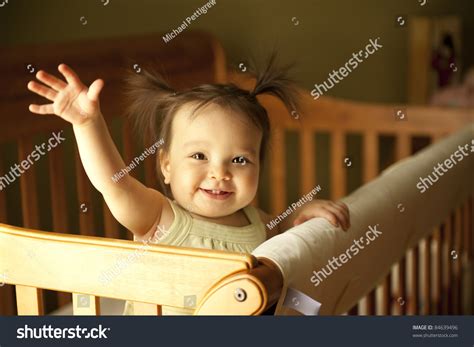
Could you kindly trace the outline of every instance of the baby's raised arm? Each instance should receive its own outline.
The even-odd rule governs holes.
[[[137,236],[141,236],[147,233],[161,215],[162,206],[165,202],[165,197],[156,190],[148,188],[128,174],[116,183],[111,179],[117,172],[126,167],[112,139],[100,110],[99,95],[105,83],[99,78],[88,87],[83,84],[73,70],[64,64],[60,64],[58,68],[65,78],[67,83],[43,71],[39,71],[36,75],[37,79],[46,85],[32,81],[28,82],[28,89],[52,101],[54,103],[43,105],[30,105],[30,111],[39,114],[54,114],[64,119],[72,124],[79,150],[80,157],[86,172],[93,185],[103,196],[114,217],[123,225]]]

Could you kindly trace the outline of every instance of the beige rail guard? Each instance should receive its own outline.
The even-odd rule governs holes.
[[[275,237],[258,246],[252,254],[257,257],[264,257],[272,260],[279,265],[285,279],[285,287],[294,288],[308,295],[322,304],[319,313],[324,315],[344,313],[375,287],[389,272],[392,265],[403,257],[408,248],[416,245],[418,241],[429,233],[473,194],[474,160],[474,122],[468,127],[410,157],[395,164],[384,171],[377,179],[363,186],[342,200],[349,206],[351,217],[351,227],[346,233],[333,227],[324,219],[316,218]],[[472,203],[470,209],[465,210],[466,214],[462,228],[467,244],[460,245],[458,262],[462,265],[462,272],[472,276]],[[453,153],[460,150],[457,146],[463,146],[464,150],[461,161],[459,151],[456,157],[457,164],[450,168],[423,194],[417,187],[420,177],[432,176],[433,167],[450,158]],[[366,237],[366,232],[375,226],[377,237],[371,236],[373,241],[361,248],[354,242]],[[286,295],[282,295],[277,307],[276,314],[283,315],[295,315],[300,313],[288,307],[281,307]],[[472,301],[472,283],[467,279],[462,285]],[[330,259],[345,254],[339,262],[340,267],[332,260],[332,268],[326,268]],[[324,268],[326,274],[313,277]],[[413,297],[419,293],[407,293]],[[356,255],[354,246],[360,250]]]
[[[267,305],[267,294],[261,281],[251,274],[251,270],[257,266],[256,259],[248,254],[229,253],[223,251],[205,250],[159,245],[147,245],[135,242],[78,235],[67,235],[56,233],[29,230],[0,224],[0,274],[4,274],[2,281],[16,286],[18,315],[39,315],[44,314],[41,289],[47,289],[73,293],[74,315],[100,315],[99,297],[104,297],[134,301],[144,303],[135,307],[135,314],[160,315],[162,306],[187,307],[185,297],[194,296],[193,300],[196,305],[195,314],[204,315],[214,314],[257,315],[264,311]],[[110,269],[118,269],[113,276],[103,276],[111,273]]]

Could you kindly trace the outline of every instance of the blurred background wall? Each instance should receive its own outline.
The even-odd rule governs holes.
[[[367,44],[369,39],[379,37],[382,48],[326,94],[351,99],[384,102],[404,102],[406,97],[407,53],[407,26],[400,27],[396,20],[397,16],[436,16],[455,15],[460,16],[463,27],[463,46],[462,59],[465,66],[474,65],[474,45],[470,43],[474,29],[474,0],[429,0],[421,7],[422,0],[300,0],[296,1],[274,0],[216,0],[216,4],[207,13],[191,23],[187,30],[201,29],[212,33],[222,42],[230,61],[237,63],[246,61],[249,55],[262,56],[275,46],[280,53],[283,61],[292,61],[296,62],[295,77],[310,91],[315,83],[323,83],[330,71],[341,66],[356,52]],[[64,0],[10,0],[8,4],[0,8],[1,45],[17,45],[27,43],[60,42],[83,39],[134,35],[144,33],[155,33],[168,32],[175,28],[197,8],[205,4],[208,0],[138,0],[134,1],[114,0],[97,0],[68,1]],[[80,19],[83,15],[88,23],[82,26]]]

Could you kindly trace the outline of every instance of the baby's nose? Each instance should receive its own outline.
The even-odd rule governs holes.
[[[228,167],[226,167],[222,165],[216,165],[218,166],[214,166],[210,169],[208,174],[209,178],[212,178],[218,180],[228,180],[231,178],[231,174],[227,168]]]

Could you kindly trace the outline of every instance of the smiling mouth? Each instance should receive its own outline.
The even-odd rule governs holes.
[[[227,198],[233,193],[231,192],[219,190],[215,190],[211,189],[211,190],[200,188],[199,188],[201,192],[202,192],[207,196],[214,199],[222,200]]]

